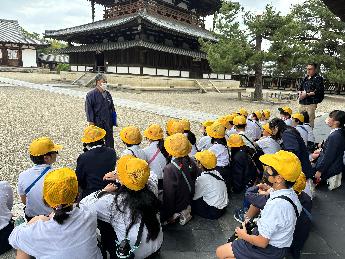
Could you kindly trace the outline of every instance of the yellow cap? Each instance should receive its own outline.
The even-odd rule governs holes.
[[[293,120],[294,119],[298,119],[300,122],[304,123],[304,116],[303,115],[299,113],[296,113],[292,115]]]
[[[233,123],[235,126],[242,125],[246,125],[247,121],[246,123],[246,117],[239,115],[241,116],[236,116],[233,121]]]
[[[297,179],[294,185],[293,186],[293,190],[299,194],[305,189],[306,185],[306,177],[304,173],[302,171],[301,173]]]
[[[134,145],[140,144],[142,140],[142,136],[138,127],[134,126],[130,126],[123,128],[120,132],[120,137],[123,142],[127,144]]]
[[[241,135],[237,134],[232,134],[231,136],[230,134],[229,140],[228,138],[227,144],[229,147],[234,148],[245,146],[245,144]]]
[[[199,161],[202,165],[204,167],[207,169],[213,169],[215,168],[217,164],[217,160],[216,155],[212,152],[208,150],[204,150],[206,151],[198,152],[195,155],[195,159]]]
[[[223,125],[226,129],[230,129],[231,126],[229,121],[227,117],[225,116],[221,117],[217,120],[217,121]]]
[[[263,125],[263,130],[270,134],[271,136],[273,133],[269,126],[269,123],[267,123]]]
[[[256,111],[252,113],[255,114],[258,119],[261,119],[263,114],[262,113],[261,111]]]
[[[162,129],[160,125],[156,124],[151,124],[144,132],[144,136],[149,139],[154,141],[163,139],[164,138],[164,134]]]
[[[185,129],[184,131],[184,126],[182,122],[180,121],[177,121],[173,122],[173,123],[171,127],[171,135],[178,133],[184,133]]]
[[[181,119],[183,120],[180,120],[180,123],[183,125],[184,131],[190,131],[191,128],[190,121],[185,119]]]
[[[87,143],[92,143],[100,140],[104,138],[106,134],[106,131],[103,129],[93,125],[87,126],[84,130],[83,136],[81,140],[84,143],[89,144]]]
[[[169,119],[166,123],[166,131],[168,135],[172,135],[173,133],[172,134],[172,129],[173,123],[177,121],[176,119]]]
[[[228,122],[229,121],[231,123],[232,123],[234,118],[238,115],[234,113],[232,114],[230,114],[225,116]]]
[[[43,192],[43,197],[47,204],[52,208],[56,208],[61,205],[67,206],[72,205],[75,201],[78,194],[78,184],[77,177],[74,171],[68,168],[61,168],[53,170],[46,175],[44,179]]]
[[[34,140],[32,142],[29,147],[29,151],[30,155],[35,156],[41,156],[46,154],[50,152],[56,152],[62,149],[64,147],[61,145],[54,144],[54,143],[50,138],[46,137],[42,137]]]
[[[270,110],[266,109],[264,111],[263,109],[263,114],[266,120],[268,120],[270,118],[271,114]]]
[[[263,155],[260,157],[260,161],[264,164],[269,166],[275,169],[278,173],[280,175],[286,180],[291,182],[295,182],[298,178],[302,171],[301,163],[297,156],[291,152],[290,152],[282,150],[274,154],[267,154]]]
[[[134,191],[138,191],[142,190],[145,186],[149,178],[150,174],[150,170],[147,162],[141,159],[128,155],[122,157],[118,160],[117,169],[117,175],[121,183],[129,189]]]
[[[239,114],[246,117],[248,116],[248,111],[246,109],[242,108],[238,111],[238,115]]]
[[[216,121],[215,123],[210,126],[206,128],[206,131],[207,135],[211,137],[211,138],[220,139],[225,137],[225,128],[220,122]]]
[[[191,144],[185,135],[181,133],[177,133],[166,138],[164,142],[164,146],[167,152],[172,156],[176,158],[183,157],[187,156],[190,152],[192,148]]]
[[[201,124],[205,127],[205,128],[212,125],[214,122],[215,121],[209,120],[205,121]]]
[[[286,106],[282,107],[277,109],[281,112],[284,112],[290,114],[291,116],[292,112],[292,109],[290,107]]]

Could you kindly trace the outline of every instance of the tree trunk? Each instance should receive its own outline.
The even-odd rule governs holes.
[[[263,65],[261,60],[255,64],[255,84],[254,82],[255,87],[254,96],[254,100],[261,100],[263,99],[262,86],[262,69]],[[260,53],[262,48],[262,37],[261,35],[257,35],[255,41],[256,39],[256,43],[255,48],[256,53]]]

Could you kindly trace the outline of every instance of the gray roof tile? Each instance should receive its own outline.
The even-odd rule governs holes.
[[[8,43],[23,44],[39,46],[40,45],[48,45],[47,43],[42,41],[26,37],[23,32],[23,29],[19,26],[18,21],[14,20],[8,20],[0,19],[0,42]]]
[[[202,52],[195,51],[182,49],[158,44],[144,41],[140,40],[140,41],[114,42],[94,44],[75,46],[65,48],[56,50],[56,54],[65,54],[77,52],[87,52],[102,51],[111,50],[126,49],[134,47],[143,47],[154,50],[159,51],[171,53],[175,54],[197,58],[201,58],[206,59],[206,54]]]
[[[210,40],[217,41],[216,37],[209,31],[205,29],[184,23],[175,21],[161,16],[156,16],[145,11],[142,11],[131,15],[120,17],[116,19],[109,19],[78,26],[59,30],[45,30],[45,36],[49,38],[54,38],[63,39],[63,37],[70,36],[77,34],[85,33],[93,31],[102,30],[109,28],[116,27],[127,23],[137,18],[141,18],[159,27],[173,31],[183,34],[188,35],[199,38],[202,38]]]

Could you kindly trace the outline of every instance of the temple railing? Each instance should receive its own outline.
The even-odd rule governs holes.
[[[203,19],[192,13],[188,11],[184,11],[172,8],[162,4],[157,3],[156,1],[150,0],[146,1],[142,0],[138,0],[129,4],[117,4],[111,7],[105,9],[103,19],[112,19],[117,18],[121,16],[133,14],[141,11],[145,10],[149,13],[162,16],[181,22],[193,25],[200,27],[205,28],[205,24]]]

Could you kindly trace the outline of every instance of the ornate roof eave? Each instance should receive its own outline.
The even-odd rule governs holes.
[[[116,19],[109,19],[95,22],[74,27],[58,30],[45,30],[45,38],[53,38],[63,40],[74,35],[83,34],[94,31],[99,31],[120,26],[128,23],[136,19],[141,18],[159,27],[182,34],[187,35],[198,38],[201,38],[213,41],[218,41],[212,32],[202,28],[175,21],[159,16],[159,17],[146,12],[147,11],[142,11],[131,15],[125,16],[120,17]]]
[[[177,48],[150,42],[140,40],[136,41],[118,42],[113,42],[94,44],[83,45],[77,46],[73,46],[57,50],[56,50],[55,54],[67,54],[71,53],[90,52],[102,51],[117,50],[126,49],[136,47],[142,47],[158,51],[160,51],[180,55],[194,57],[192,58],[197,58],[206,59],[206,54],[202,52],[195,51]]]

